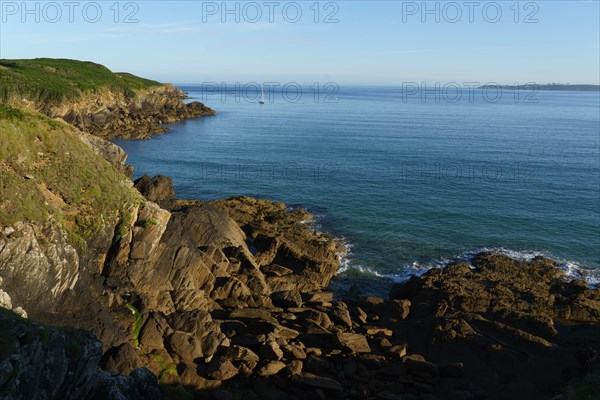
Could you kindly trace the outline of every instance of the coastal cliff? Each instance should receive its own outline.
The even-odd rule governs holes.
[[[0,104],[0,306],[15,311],[0,311],[0,398],[13,399],[240,399],[493,399],[571,399],[588,389],[577,382],[585,374],[596,374],[600,344],[600,292],[581,281],[570,280],[554,261],[542,257],[524,262],[489,252],[393,286],[388,300],[352,293],[335,295],[326,289],[338,269],[344,249],[338,240],[312,228],[310,213],[272,201],[238,197],[215,201],[177,200],[170,178],[145,176],[132,183],[124,152],[104,137],[145,137],[157,129],[157,118],[191,118],[177,90],[123,74],[129,85],[112,82],[111,93],[139,93],[127,102],[107,100],[106,92],[87,90],[81,79],[75,91],[59,89],[43,100],[25,85],[0,85],[6,104]],[[108,104],[134,107],[141,116],[124,118],[132,130],[122,129],[122,113]],[[96,77],[102,66],[82,65],[81,75]],[[1,60],[0,77],[21,61]],[[153,107],[139,106],[146,97]]]
[[[0,60],[0,98],[5,104],[26,107],[40,112],[53,118],[60,118],[73,125],[82,131],[105,138],[143,139],[168,130],[162,125],[185,119],[215,115],[215,111],[196,101],[185,103],[185,93],[169,84],[163,84],[124,73],[114,73],[103,66],[95,63],[72,60],[50,59],[18,60]]]

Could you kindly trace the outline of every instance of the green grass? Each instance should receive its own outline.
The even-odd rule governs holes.
[[[114,73],[104,66],[90,62],[62,59],[38,58],[40,59],[20,60],[0,59],[0,100],[4,102],[25,98],[31,101],[47,105],[58,104],[79,99],[83,94],[99,92],[109,90],[114,93],[121,93],[126,97],[135,97],[138,90],[160,85],[160,83],[138,77],[128,73]]]
[[[157,225],[159,223],[155,220],[156,219],[150,218],[144,222],[143,227],[145,229],[149,228],[149,227]]]
[[[127,178],[116,170],[112,165],[79,139],[75,128],[61,121],[53,120],[37,112],[17,109],[0,104],[0,226],[8,226],[20,221],[46,222],[50,216],[61,222],[69,234],[72,242],[80,250],[85,249],[85,242],[99,232],[107,220],[114,221],[121,210],[142,200],[141,195],[122,183]]]
[[[134,316],[133,333],[133,338],[135,347],[139,347],[139,335],[141,330],[142,324],[142,316],[140,312],[132,305],[126,302],[125,306],[131,311]]]

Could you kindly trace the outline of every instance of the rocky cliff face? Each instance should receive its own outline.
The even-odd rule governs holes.
[[[141,369],[135,370],[128,376],[122,376],[112,373],[98,370],[97,366],[102,354],[102,345],[87,332],[64,328],[52,328],[31,322],[0,308],[0,399],[31,400],[56,399],[71,400],[79,400],[84,398],[92,400],[108,400],[139,399],[158,400],[163,398],[163,393],[155,376],[147,370]]]
[[[41,202],[51,215],[45,221],[27,220],[0,226],[0,305],[38,322],[93,331],[99,342],[79,331],[41,326],[0,310],[0,399],[158,399],[175,392],[172,398],[251,399],[481,399],[550,399],[570,380],[595,366],[600,348],[600,293],[579,281],[569,281],[553,261],[541,258],[524,263],[490,252],[395,286],[387,299],[357,296],[337,299],[326,289],[338,268],[343,249],[333,237],[310,228],[311,214],[276,202],[239,197],[209,202],[176,200],[170,178],[143,177],[134,184],[122,174],[131,174],[123,150],[103,139],[50,120],[37,117],[36,130],[29,132],[31,146],[45,146],[46,152],[11,152],[0,164],[4,184],[41,192]],[[83,115],[97,115],[107,103],[51,111],[63,117],[77,109],[75,122],[99,134],[122,125],[120,118],[88,123]],[[69,235],[69,229],[84,217],[94,220],[82,246]],[[111,177],[117,197],[85,182],[101,180],[98,172]],[[25,115],[16,115],[7,126],[18,140],[28,122]],[[51,145],[67,141],[86,158],[72,159],[69,149]],[[15,205],[8,199],[0,199],[3,220],[9,220],[5,210]],[[101,215],[89,215],[91,205],[103,210]],[[170,99],[161,99],[162,109],[169,109]],[[79,191],[69,191],[77,175]],[[63,177],[47,186],[44,178]],[[67,173],[58,167],[67,159]],[[45,137],[38,130],[48,125]]]
[[[42,110],[46,114],[53,117],[59,117],[77,127],[84,132],[106,138],[143,139],[168,130],[162,125],[185,119],[215,115],[215,111],[196,101],[189,103],[183,101],[187,96],[180,90],[168,84],[140,91],[133,97],[122,97],[109,92],[98,95],[88,96],[81,101],[58,108],[53,108]]]
[[[129,139],[144,139],[169,130],[163,125],[186,119],[216,115],[215,111],[197,101],[185,103],[186,93],[168,84],[143,89],[139,89],[132,93],[114,92],[107,89],[92,93],[87,93],[77,100],[63,102],[58,104],[33,102],[26,99],[15,100],[12,105],[26,106],[54,118],[59,118],[79,128],[82,132],[108,139],[116,138]]]

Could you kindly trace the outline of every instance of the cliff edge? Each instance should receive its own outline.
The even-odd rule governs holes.
[[[84,132],[106,138],[142,139],[167,130],[163,125],[185,119],[215,115],[215,111],[196,101],[185,103],[185,93],[169,84],[162,84],[126,73],[114,73],[104,66],[90,62],[61,59],[49,59],[42,58],[30,60],[14,60],[0,59],[0,100],[5,104],[33,109],[53,118],[58,117],[75,126]]]

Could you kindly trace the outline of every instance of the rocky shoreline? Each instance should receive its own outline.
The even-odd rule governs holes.
[[[196,101],[185,103],[186,95],[183,91],[170,85],[167,84],[141,91],[133,97],[124,97],[103,93],[92,96],[87,96],[83,101],[76,103],[70,103],[62,107],[55,107],[41,110],[47,115],[60,118],[73,125],[85,132],[108,139],[145,139],[168,130],[164,125],[174,123],[178,121],[205,116],[212,116],[217,113],[200,102]]]
[[[338,298],[327,288],[338,270],[343,247],[335,238],[309,228],[310,213],[278,202],[238,197],[209,202],[177,199],[170,178],[145,176],[132,183],[124,151],[99,137],[143,138],[156,131],[157,123],[215,113],[202,105],[184,105],[178,90],[163,86],[148,97],[155,100],[112,108],[105,103],[71,105],[46,111],[82,129],[76,136],[110,164],[111,172],[120,175],[133,200],[103,218],[83,248],[74,248],[61,221],[22,221],[0,228],[0,306],[15,311],[0,311],[0,399],[249,399],[376,399],[391,400],[559,399],[565,387],[598,366],[600,347],[600,290],[589,288],[585,282],[569,279],[554,261],[541,257],[522,262],[500,254],[482,253],[469,262],[459,262],[395,285],[386,299],[356,293]]]
[[[61,323],[93,330],[105,347],[101,359],[97,350],[94,357],[108,374],[93,377],[90,397],[116,386],[115,379],[124,379],[124,387],[143,387],[129,392],[118,389],[123,398],[175,398],[234,399],[241,396],[251,399],[333,399],[549,399],[559,393],[572,378],[585,373],[597,362],[600,345],[600,293],[580,281],[569,281],[554,261],[540,257],[526,263],[496,253],[479,253],[471,263],[457,263],[394,286],[388,299],[356,296],[337,299],[326,289],[339,264],[339,245],[333,237],[309,229],[302,222],[312,217],[303,210],[288,210],[284,204],[242,197],[209,202],[176,200],[168,177],[142,178],[135,182],[138,190],[154,201],[132,211],[131,230],[114,243],[85,297],[76,296],[80,307],[66,307],[72,316]],[[0,374],[0,385],[15,384],[29,381]],[[57,323],[56,315],[32,312],[34,319]],[[10,238],[0,246],[5,254]]]

